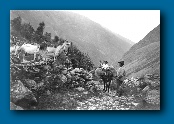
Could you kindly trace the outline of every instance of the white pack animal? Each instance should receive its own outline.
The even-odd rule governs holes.
[[[42,57],[43,60],[46,61],[50,60],[51,58],[52,56],[53,58],[56,48],[54,47],[47,47],[46,50],[40,50],[39,53]]]
[[[43,57],[43,58],[53,56],[54,57],[54,61],[55,61],[57,56],[64,51],[67,51],[68,49],[71,45],[71,43],[69,42],[64,42],[63,44],[56,47],[57,48],[51,47],[47,47],[47,52]]]
[[[54,47],[47,47],[47,52],[50,53],[55,53],[56,48]]]
[[[69,42],[64,42],[63,44],[58,46],[55,51],[54,56],[54,61],[58,55],[64,51],[64,52],[68,50],[68,49],[71,45],[71,43]]]
[[[23,44],[22,46],[17,49],[17,54],[20,52],[24,52],[22,53],[23,57],[23,61],[26,61],[24,59],[25,53],[32,54],[34,54],[34,61],[36,58],[36,54],[39,52],[40,46],[39,44],[31,45],[33,44]]]

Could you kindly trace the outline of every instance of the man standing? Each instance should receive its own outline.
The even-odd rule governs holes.
[[[118,62],[119,64],[119,69],[117,71],[117,91],[119,96],[123,95],[122,94],[122,90],[121,87],[120,87],[123,82],[125,79],[126,74],[125,70],[123,66],[124,66],[124,61],[120,61]]]

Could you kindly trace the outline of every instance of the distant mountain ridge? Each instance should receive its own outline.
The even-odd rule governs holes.
[[[98,65],[100,60],[106,60],[111,64],[120,59],[125,52],[133,45],[131,41],[119,35],[113,33],[107,29],[83,16],[73,13],[65,11],[30,11],[26,10],[28,11],[11,11],[11,19],[15,18],[18,16],[20,16],[24,22],[30,22],[31,25],[36,29],[38,26],[40,22],[44,21],[46,28],[45,26],[45,31],[51,33],[52,37],[56,35],[62,38],[72,42],[82,51],[88,53],[90,57],[95,65]]]
[[[148,73],[155,73],[160,74],[160,23],[158,26],[151,31],[141,40],[130,48],[123,56],[121,60],[124,60],[125,62],[125,67],[128,76],[141,76]]]

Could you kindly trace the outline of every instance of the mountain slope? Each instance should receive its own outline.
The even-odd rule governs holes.
[[[46,25],[45,30],[45,32],[50,32],[53,38],[56,35],[67,40],[72,42],[82,51],[88,53],[92,60],[95,65],[98,65],[100,60],[108,60],[110,64],[120,59],[123,54],[132,46],[132,43],[128,40],[127,39],[113,33],[104,28],[100,25],[94,22],[83,16],[73,13],[65,11],[11,11],[11,19],[15,18],[20,15],[24,22],[30,22],[31,25],[36,29],[38,26],[40,22],[44,21],[45,25]]]
[[[151,31],[140,41],[131,47],[130,50],[125,53],[122,58],[125,62],[125,67],[128,76],[141,76],[148,73],[155,73],[160,74],[160,25],[159,25]]]

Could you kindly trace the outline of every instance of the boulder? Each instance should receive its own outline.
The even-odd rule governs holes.
[[[10,110],[24,110],[22,107],[18,106],[11,102],[10,103]]]
[[[37,101],[34,95],[31,90],[30,91],[27,87],[26,88],[20,80],[18,80],[14,82],[11,82],[11,93],[10,97],[11,101],[12,102],[16,105],[21,107],[25,109],[30,109],[31,106],[33,106],[37,105]]]
[[[38,88],[37,87],[37,84],[34,80],[26,79],[25,80],[24,85],[31,90],[34,89]]]

